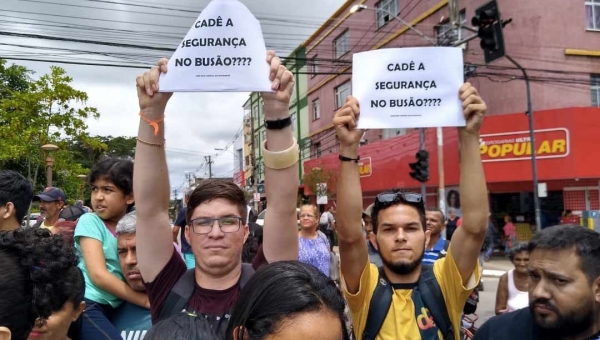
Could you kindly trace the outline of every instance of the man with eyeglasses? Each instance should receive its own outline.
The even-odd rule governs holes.
[[[241,289],[255,269],[252,265],[242,264],[242,250],[249,233],[247,221],[247,201],[244,191],[232,182],[214,179],[202,181],[190,195],[184,233],[195,258],[195,267],[188,271],[184,262],[175,251],[168,213],[170,187],[164,145],[165,140],[164,125],[165,108],[172,93],[159,92],[159,75],[167,72],[167,59],[161,59],[158,65],[136,79],[141,116],[137,139],[134,175],[134,191],[136,196],[137,226],[136,234],[138,267],[145,282],[150,303],[153,323],[179,313],[184,310],[205,316],[209,321],[215,333],[224,338],[230,315],[230,311],[237,300]],[[266,213],[263,237],[263,251],[266,262],[298,259],[296,203],[298,176],[295,166],[299,159],[298,145],[293,138],[289,113],[289,102],[294,83],[293,76],[282,64],[271,50],[265,58],[269,66],[273,92],[262,93],[267,134],[262,149],[265,173],[265,187],[269,208]],[[204,127],[200,117],[196,123],[200,133]],[[174,120],[178,112],[172,112]]]
[[[362,195],[358,167],[359,143],[364,131],[355,128],[360,115],[359,102],[350,95],[345,104],[335,115],[334,124],[340,144],[340,172],[337,197],[337,227],[344,291],[350,307],[357,337],[365,339],[459,339],[461,313],[468,297],[479,281],[480,275],[478,256],[486,234],[488,210],[487,192],[479,148],[479,134],[486,106],[473,86],[467,83],[460,88],[459,95],[463,105],[466,126],[458,129],[461,159],[460,193],[463,212],[463,226],[456,231],[446,257],[435,262],[433,266],[422,265],[422,260],[430,239],[430,231],[426,229],[425,208],[420,194],[401,191],[397,189],[380,194],[376,197],[371,217],[373,222],[374,244],[378,249],[383,263],[381,268],[369,263],[368,251],[361,228]]]

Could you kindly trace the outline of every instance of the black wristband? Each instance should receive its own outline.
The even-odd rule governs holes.
[[[339,156],[339,160],[342,161],[355,161],[353,162],[358,163],[360,159],[360,157],[358,154],[357,158],[351,158],[344,156],[340,154]]]
[[[273,120],[266,120],[264,121],[266,129],[276,130],[280,130],[291,125],[292,124],[291,117],[286,117],[288,118]]]

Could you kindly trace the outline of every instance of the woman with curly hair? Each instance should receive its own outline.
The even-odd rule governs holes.
[[[0,289],[0,340],[26,340],[37,321],[40,328],[44,325],[53,312],[62,308],[72,289],[69,273],[77,268],[78,259],[73,247],[66,245],[62,237],[51,235],[46,229],[28,229],[0,232]]]

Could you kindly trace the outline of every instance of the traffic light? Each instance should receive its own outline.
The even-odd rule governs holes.
[[[489,63],[497,59],[505,56],[505,49],[503,35],[503,26],[506,24],[502,22],[498,5],[496,0],[493,0],[476,9],[475,15],[472,19],[472,25],[478,27],[478,35],[481,40],[480,45],[484,52],[485,62]]]
[[[420,150],[415,154],[416,162],[408,164],[412,170],[410,173],[410,177],[420,182],[427,182],[429,179],[429,153],[425,150]]]

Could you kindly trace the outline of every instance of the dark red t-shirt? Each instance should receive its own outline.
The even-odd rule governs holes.
[[[158,320],[161,310],[169,293],[187,269],[184,261],[174,248],[172,257],[169,261],[153,281],[145,283],[151,307],[152,320],[153,324]],[[224,290],[215,290],[205,289],[196,284],[196,287],[186,309],[191,312],[221,316],[229,313],[237,301],[240,290],[239,281],[234,285]],[[255,270],[266,263],[261,245],[256,255],[252,265]],[[259,259],[264,259],[264,261],[260,261]]]

